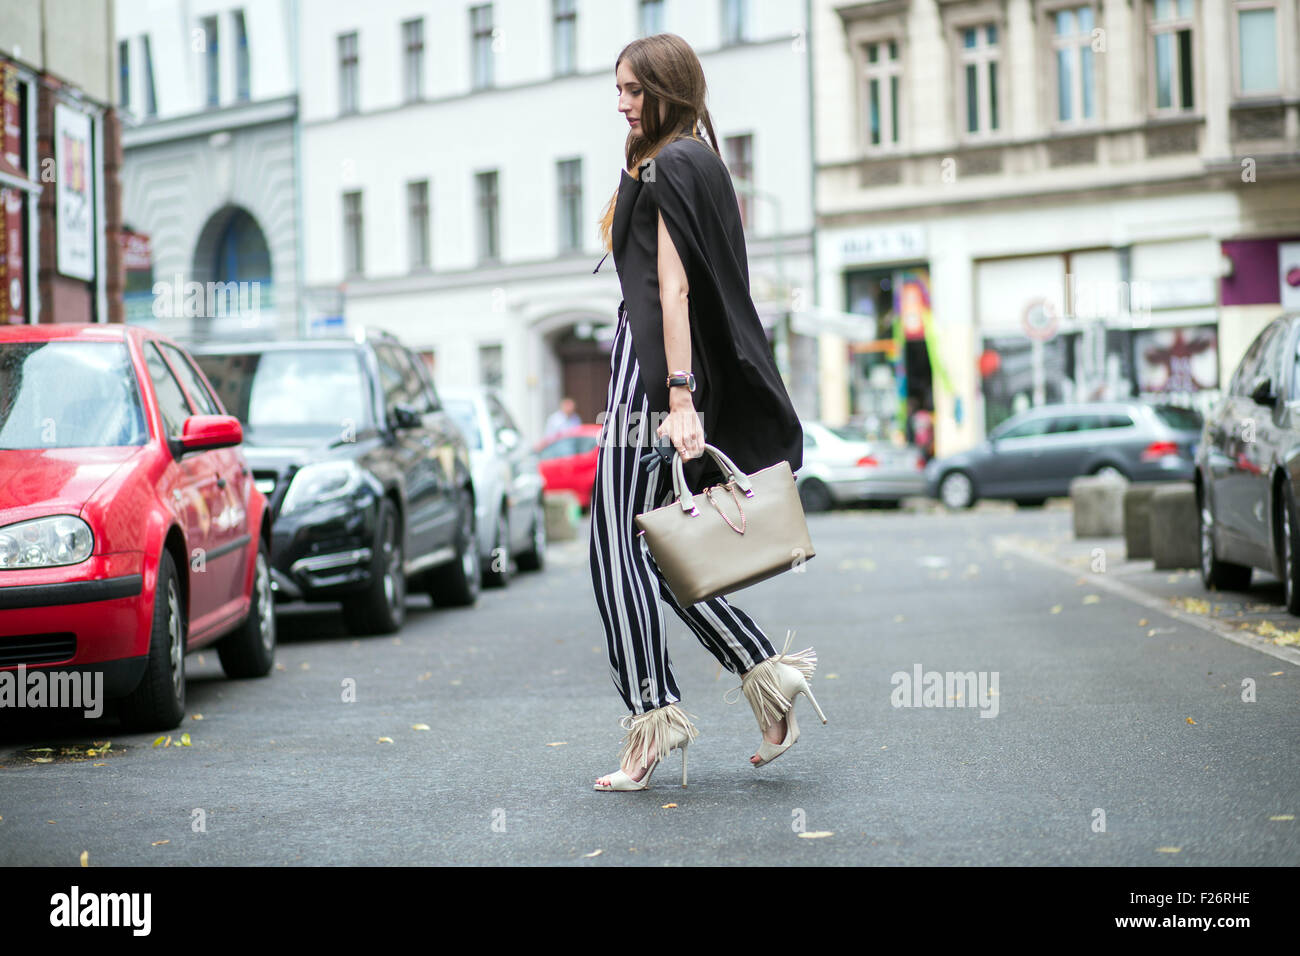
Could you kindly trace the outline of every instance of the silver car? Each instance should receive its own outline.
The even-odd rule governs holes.
[[[979,498],[1011,498],[1023,505],[1042,504],[1047,497],[1068,495],[1070,481],[1077,476],[1111,474],[1133,481],[1191,480],[1194,472],[1194,455],[1203,424],[1198,412],[1179,406],[1130,401],[1046,405],[1026,410],[997,425],[984,442],[961,453],[932,461],[926,469],[928,491],[953,509],[969,507]]]
[[[849,437],[853,432],[840,433],[818,422],[806,421],[802,423],[804,437],[803,464],[796,476],[797,486],[805,512],[825,511],[837,504],[867,501],[880,501],[897,504],[904,497],[925,495],[925,485],[920,452],[913,447],[899,447],[888,441],[867,441]]]
[[[506,586],[516,565],[520,570],[540,570],[544,564],[547,540],[543,493],[544,483],[535,454],[530,451],[510,414],[495,391],[484,388],[440,388],[443,405],[464,434],[467,441],[476,500],[477,523],[484,585]]]

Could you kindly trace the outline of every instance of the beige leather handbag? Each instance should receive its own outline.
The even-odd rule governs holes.
[[[706,443],[703,449],[713,457],[728,480],[702,490],[707,503],[701,508],[685,480],[681,455],[674,452],[672,467],[674,502],[635,516],[635,523],[679,604],[685,607],[716,596],[733,592],[797,567],[815,554],[789,462],[785,460],[746,476],[717,447]]]

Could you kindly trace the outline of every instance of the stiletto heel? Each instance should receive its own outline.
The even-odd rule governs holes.
[[[745,674],[739,688],[733,688],[723,697],[730,703],[729,695],[739,689],[749,702],[761,731],[765,734],[768,727],[784,718],[787,724],[785,737],[780,744],[770,743],[764,735],[756,755],[760,759],[751,766],[760,767],[777,758],[797,742],[799,733],[794,707],[795,699],[801,694],[806,696],[824,725],[827,719],[814,697],[808,682],[816,668],[816,655],[811,647],[791,655],[789,649],[794,633],[792,629],[787,634],[785,646],[780,654],[761,662]]]
[[[647,789],[651,776],[661,761],[675,749],[682,751],[682,787],[687,787],[687,746],[699,735],[685,712],[674,703],[639,715],[622,717],[620,723],[628,732],[620,752],[620,769],[608,775],[609,784],[594,783],[594,789],[601,791],[631,791]],[[621,768],[636,765],[647,768],[640,780],[635,780]]]

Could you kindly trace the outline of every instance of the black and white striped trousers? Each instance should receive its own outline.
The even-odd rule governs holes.
[[[678,604],[634,523],[635,515],[666,503],[672,496],[671,472],[664,462],[648,473],[639,458],[654,446],[657,423],[651,417],[648,398],[641,386],[626,309],[620,306],[618,327],[611,355],[611,373],[591,507],[590,564],[596,600],[605,631],[612,679],[630,710],[636,715],[681,700],[665,641],[665,617],[662,602],[666,602],[724,667],[738,676],[778,652],[752,618],[720,596],[685,608]]]

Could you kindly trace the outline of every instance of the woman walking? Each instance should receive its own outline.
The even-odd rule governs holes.
[[[682,749],[682,785],[686,784],[686,748],[698,733],[684,710],[667,652],[663,603],[667,604],[726,669],[738,676],[764,738],[749,762],[759,767],[781,755],[799,738],[792,702],[807,689],[817,660],[812,650],[778,653],[757,623],[721,596],[683,608],[675,599],[634,524],[635,515],[666,503],[673,493],[669,466],[647,469],[643,455],[654,461],[654,439],[667,437],[683,460],[686,480],[694,490],[723,478],[712,458],[703,454],[706,437],[748,474],[786,458],[793,471],[802,465],[802,429],[776,367],[750,295],[744,235],[731,177],[717,150],[701,65],[690,45],[674,34],[661,34],[630,42],[615,61],[619,106],[630,126],[619,187],[607,205],[600,225],[605,246],[614,256],[622,291],[591,511],[590,563],[596,600],[607,638],[611,676],[628,709],[619,770],[596,780],[598,790],[644,790],[656,765],[674,749]]]

